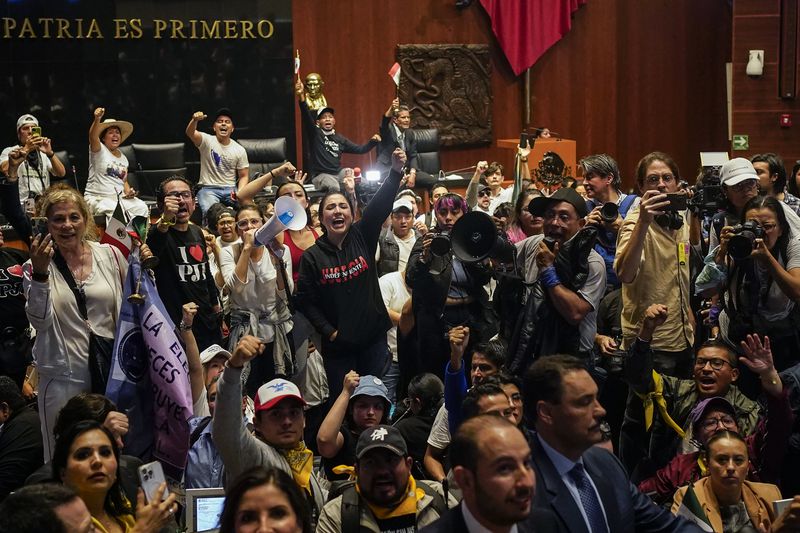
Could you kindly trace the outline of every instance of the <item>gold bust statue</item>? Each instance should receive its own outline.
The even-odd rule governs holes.
[[[318,73],[309,73],[305,79],[305,100],[310,110],[317,110],[327,106],[327,102],[325,97],[322,93],[324,82]]]

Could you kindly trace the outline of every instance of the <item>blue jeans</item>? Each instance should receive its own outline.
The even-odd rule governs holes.
[[[204,218],[209,208],[214,204],[219,202],[231,207],[236,207],[236,202],[231,197],[231,193],[235,192],[236,188],[231,186],[202,186],[197,193],[197,200]]]

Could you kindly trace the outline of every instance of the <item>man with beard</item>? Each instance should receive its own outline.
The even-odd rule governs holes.
[[[198,314],[191,327],[201,351],[213,344],[221,344],[221,309],[217,287],[211,274],[204,235],[199,226],[189,223],[196,206],[191,184],[183,177],[175,176],[162,181],[157,190],[158,207],[162,210],[162,217],[157,221],[155,230],[148,233],[147,244],[160,262],[154,269],[157,288],[166,309],[175,324],[182,328],[187,326],[181,322],[183,305],[192,301],[198,305]]]
[[[553,511],[557,516],[560,528],[572,532],[612,533],[670,531],[674,532],[701,531],[697,526],[655,505],[631,483],[619,460],[605,449],[595,446],[603,438],[601,426],[605,411],[598,401],[598,388],[581,360],[564,354],[541,357],[526,371],[524,387],[526,396],[525,401],[535,418],[536,435],[532,438],[531,447],[536,476],[535,507]]]
[[[480,415],[466,421],[456,434],[451,445],[450,458],[456,480],[463,493],[463,501],[431,526],[421,530],[428,533],[471,532],[491,531],[496,532],[523,532],[534,531],[539,533],[559,531],[556,518],[549,510],[531,508],[536,480],[532,463],[530,448],[523,435],[512,423],[497,415]]]
[[[355,473],[356,477],[355,486],[348,487],[338,496],[325,505],[320,516],[316,533],[334,533],[366,530],[384,533],[404,533],[414,531],[437,520],[450,507],[456,504],[454,499],[445,494],[440,483],[416,479],[410,474],[413,460],[409,455],[406,444],[398,430],[392,426],[380,425],[364,431],[359,438],[356,453]]]

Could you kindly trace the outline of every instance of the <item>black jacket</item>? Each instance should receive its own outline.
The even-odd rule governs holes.
[[[343,350],[368,346],[392,327],[381,295],[375,259],[376,248],[382,224],[389,214],[401,179],[401,173],[393,171],[367,206],[361,219],[353,224],[343,241],[341,250],[332,244],[325,233],[301,257],[296,299],[298,309],[302,311],[324,339],[328,339],[333,332],[338,330],[338,335],[333,344],[336,349]]]
[[[300,101],[300,107],[302,124],[311,142],[310,150],[312,177],[324,173],[337,175],[341,168],[340,160],[343,153],[365,154],[374,148],[378,143],[372,140],[362,145],[357,145],[345,137],[336,133],[327,136],[316,124],[316,117],[313,111],[309,109],[305,101]]]
[[[378,154],[377,161],[380,167],[391,168],[392,154],[395,149],[402,146],[397,136],[396,130],[392,125],[390,117],[383,116],[381,122],[379,133],[380,131],[381,140],[378,147]],[[404,137],[405,151],[407,155],[407,167],[418,169],[417,157],[418,155],[416,140],[413,129],[409,128],[404,131]]]
[[[559,528],[558,523],[554,514],[548,510],[532,508],[528,519],[524,522],[518,523],[517,526],[519,533],[558,533],[561,531],[567,531]],[[435,522],[421,529],[419,533],[468,533],[467,527],[463,517],[462,508],[463,502],[451,509]]]
[[[378,275],[382,276],[389,273],[398,271],[399,265],[400,248],[390,227],[381,231],[379,240],[380,256],[378,263]],[[419,238],[418,232],[414,229],[412,229],[416,237]]]
[[[25,407],[13,412],[11,416],[5,423],[0,434],[0,502],[11,492],[24,485],[27,477],[39,468],[43,462],[43,444],[41,430],[41,424],[38,414],[31,407]]]

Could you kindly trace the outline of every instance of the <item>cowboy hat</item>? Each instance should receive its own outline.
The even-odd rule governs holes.
[[[106,119],[101,124],[98,135],[101,139],[104,132],[111,127],[117,127],[120,131],[120,145],[130,136],[133,131],[133,126],[131,122],[112,119]]]

